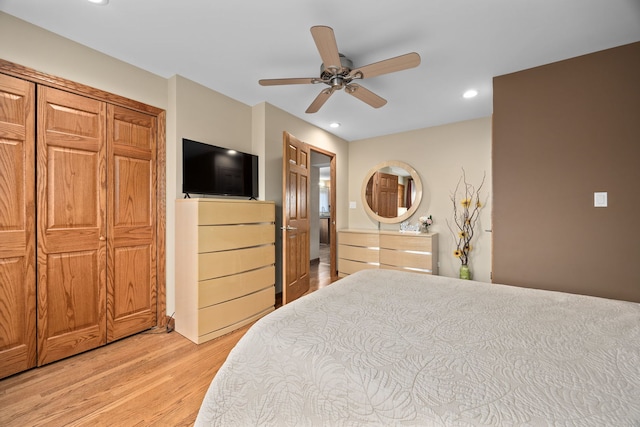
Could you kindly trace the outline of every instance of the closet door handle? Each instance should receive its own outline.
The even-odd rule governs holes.
[[[100,236],[99,239],[101,241],[105,241],[106,240],[105,236]]]
[[[297,227],[293,227],[288,225],[285,227],[281,227],[282,230],[290,231],[293,230],[297,230]]]

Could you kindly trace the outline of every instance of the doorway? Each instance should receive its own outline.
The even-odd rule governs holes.
[[[310,209],[311,213],[310,254],[310,291],[316,290],[330,284],[335,273],[332,274],[332,242],[334,242],[333,252],[335,256],[335,209],[331,209],[335,202],[335,180],[331,176],[331,164],[332,156],[326,154],[311,147],[311,172]]]

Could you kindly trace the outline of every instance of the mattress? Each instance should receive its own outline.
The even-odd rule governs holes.
[[[640,304],[585,296],[387,270],[365,270],[349,276],[276,310],[253,325],[232,351],[213,380],[202,403],[195,425],[242,426],[387,426],[398,425],[439,426],[538,426],[640,426]]]

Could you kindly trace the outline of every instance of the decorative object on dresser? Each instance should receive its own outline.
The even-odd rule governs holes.
[[[428,215],[430,216],[423,216],[419,217],[420,230],[421,232],[428,233],[428,227],[432,225],[433,224],[433,220],[432,215]]]
[[[453,225],[447,221],[447,224],[453,236],[456,248],[453,253],[455,257],[459,258],[461,262],[459,277],[462,279],[471,279],[471,272],[469,268],[469,255],[473,248],[471,242],[474,235],[474,227],[478,219],[479,212],[482,207],[482,203],[480,199],[480,193],[486,177],[485,173],[480,184],[477,188],[471,184],[467,182],[466,174],[464,168],[455,189],[451,195],[451,199],[453,206]]]
[[[338,237],[338,266],[339,276],[343,277],[364,269],[391,269],[417,272],[438,275],[438,233],[420,233],[410,234],[394,231],[354,230],[340,230]]]
[[[400,224],[400,228],[399,231],[403,233],[420,233],[421,231],[421,226],[419,223],[414,225],[415,224],[410,224],[409,221],[404,221]]]
[[[246,325],[274,310],[275,300],[275,202],[232,199],[194,199],[176,200],[176,303],[175,330],[197,344],[210,340]]]

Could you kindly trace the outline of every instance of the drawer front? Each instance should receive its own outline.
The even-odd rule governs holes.
[[[344,245],[359,246],[375,248],[379,247],[379,235],[376,233],[363,233],[343,232],[339,232],[338,243]]]
[[[352,274],[358,271],[366,269],[375,269],[379,268],[378,264],[370,264],[366,263],[347,260],[343,259],[338,259],[338,267],[340,274]]]
[[[272,312],[276,309],[274,307],[270,307],[256,314],[241,321],[220,329],[201,335],[196,338],[197,344],[200,344],[211,340],[234,331],[242,327],[250,324],[258,320],[271,312]]]
[[[198,255],[198,280],[205,280],[239,273],[267,266],[275,263],[275,252],[273,244],[264,246],[228,251],[203,253]]]
[[[414,253],[387,249],[380,249],[380,264],[393,266],[425,269],[432,270],[432,259],[431,254]]]
[[[249,224],[247,225],[210,225],[198,227],[198,253],[228,250],[275,243],[275,228],[273,224]]]
[[[338,255],[340,259],[345,259],[355,261],[377,263],[379,258],[379,250],[375,249],[372,249],[365,247],[342,245],[342,244],[338,246]]]
[[[270,266],[234,275],[221,277],[204,281],[198,282],[198,308],[202,308],[244,296],[275,285],[275,266]]]
[[[380,247],[391,249],[417,251],[428,252],[432,252],[432,240],[430,236],[393,235],[380,234]]]
[[[215,200],[215,202],[200,201],[198,205],[198,224],[203,225],[212,225],[252,223],[275,222],[275,205],[272,203],[256,201],[246,202],[224,202]]]
[[[435,272],[424,269],[415,269],[399,267],[395,266],[384,265],[380,264],[380,269],[393,270],[401,271],[418,273],[423,274],[435,274],[433,273]]]
[[[242,321],[275,305],[275,287],[270,288],[236,299],[219,304],[200,309],[198,321],[198,335],[201,336],[226,327]]]

